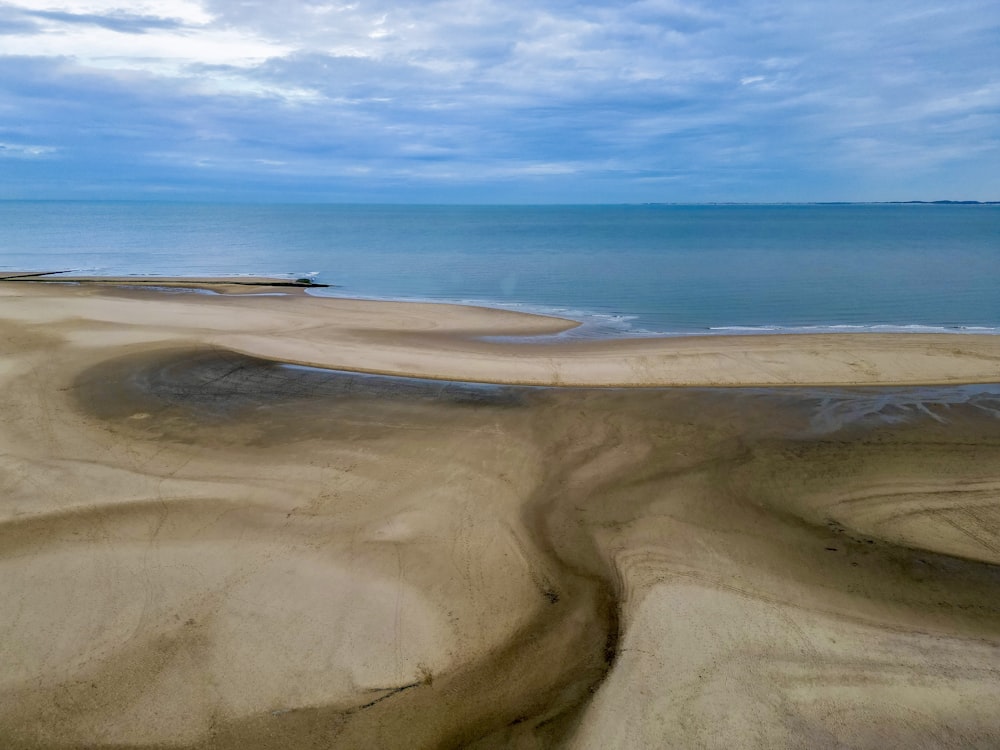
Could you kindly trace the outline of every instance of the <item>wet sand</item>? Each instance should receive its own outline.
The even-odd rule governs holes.
[[[551,333],[567,323],[497,311],[288,297],[244,298],[169,294],[104,287],[0,283],[0,568],[0,746],[14,748],[321,748],[998,747],[1000,738],[1000,386],[757,388],[761,352],[796,352],[804,372],[782,371],[788,382],[808,382],[810,368],[877,347],[856,337],[774,337],[774,344],[698,343],[746,366],[732,388],[710,388],[717,370],[688,388],[545,388],[447,382],[468,358],[490,362],[500,380],[527,381],[541,355],[552,371],[584,381],[588,364],[612,359],[599,344],[548,347],[480,342],[485,332]],[[889,337],[879,376],[987,382],[995,344],[980,337]],[[366,356],[441,379],[422,380],[288,367],[267,346],[268,337],[321,350],[292,362]],[[618,350],[617,357],[672,356],[671,343]],[[953,370],[916,372],[917,359]]]

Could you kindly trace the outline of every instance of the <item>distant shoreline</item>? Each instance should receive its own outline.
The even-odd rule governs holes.
[[[902,201],[830,201],[780,202],[716,202],[694,203],[660,202],[649,202],[638,205],[651,206],[758,206],[865,206],[888,205],[966,205],[985,206],[1000,205],[1000,201],[956,200],[912,200]]]
[[[250,276],[213,277],[145,276],[73,276],[74,271],[35,271],[25,272],[0,273],[0,281],[38,283],[89,284],[123,286],[145,286],[191,288],[205,288],[238,286],[261,287],[330,288],[329,284],[318,283],[305,278],[294,280],[290,279]]]
[[[709,206],[713,207],[742,206],[840,206],[917,205],[985,206],[1000,206],[1000,200],[961,200],[949,199],[927,200],[857,201],[698,201],[694,202],[678,201],[653,201],[598,203],[560,203],[554,202],[523,204],[519,203],[470,203],[458,202],[436,203],[319,201],[239,200],[178,200],[146,198],[142,199],[21,198],[0,198],[0,205],[7,203],[137,204],[192,205],[276,205],[412,207],[484,208],[493,207],[523,208],[614,207],[652,207],[663,206],[690,207]]]

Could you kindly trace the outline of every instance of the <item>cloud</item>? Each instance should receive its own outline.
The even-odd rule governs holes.
[[[58,150],[56,147],[39,145],[17,144],[0,142],[0,158],[16,158],[29,159],[49,156],[53,154]]]
[[[224,29],[206,29],[194,34],[175,26],[152,27],[147,25],[142,33],[132,30],[126,33],[113,29],[111,20],[90,30],[75,23],[29,35],[10,35],[5,39],[4,52],[6,56],[28,56],[72,59],[82,64],[95,65],[112,69],[148,70],[175,77],[185,77],[184,66],[190,64],[221,64],[246,67],[255,65],[271,57],[287,54],[290,48],[236,31]]]
[[[125,16],[166,19],[185,24],[205,24],[212,20],[212,16],[208,14],[198,0],[129,0],[127,13],[122,10],[123,4],[120,0],[16,0],[5,5],[32,13],[113,18]]]
[[[40,30],[39,24],[22,11],[0,4],[0,36],[13,35],[26,35],[35,33]]]
[[[183,22],[175,19],[157,17],[118,12],[107,15],[88,13],[71,13],[62,11],[26,10],[22,13],[27,18],[63,24],[78,24],[98,26],[115,32],[133,34],[141,34],[156,29],[176,29],[183,27]]]
[[[47,144],[59,150],[61,174],[113,175],[108,184],[179,184],[194,194],[238,188],[282,197],[296,180],[304,194],[424,197],[425,191],[466,182],[465,200],[516,196],[519,184],[550,200],[590,194],[594,200],[685,200],[890,198],[921,184],[929,197],[942,184],[966,184],[975,197],[998,198],[989,167],[1000,173],[1000,73],[992,66],[1000,8],[990,0],[915,0],[901,7],[850,0],[834,4],[812,0],[640,0],[636,2],[444,0],[265,3],[240,0],[139,0],[123,11],[121,0],[21,0],[0,5],[0,141]],[[52,167],[22,159],[41,186]]]

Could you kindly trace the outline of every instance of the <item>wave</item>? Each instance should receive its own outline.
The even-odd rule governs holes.
[[[666,335],[664,333],[636,326],[636,322],[641,317],[633,314],[599,312],[563,307],[525,303],[508,303],[486,302],[475,300],[466,300],[459,303],[568,319],[580,324],[576,327],[562,332],[541,337],[537,336],[525,337],[485,337],[489,340],[536,340],[540,338],[553,339],[583,339],[625,337],[654,337]]]

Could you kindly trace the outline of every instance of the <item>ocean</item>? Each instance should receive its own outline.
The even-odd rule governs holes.
[[[0,270],[64,270],[107,275],[274,275],[311,278],[334,286],[310,293],[369,298],[462,302],[560,314],[586,323],[575,335],[627,335],[810,331],[936,331],[1000,333],[1000,205],[689,205],[569,206],[234,205],[151,202],[0,202]]]

